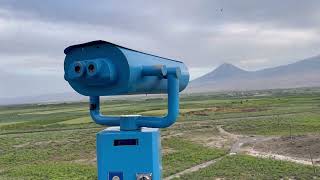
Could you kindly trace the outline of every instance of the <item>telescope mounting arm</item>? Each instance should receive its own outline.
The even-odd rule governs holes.
[[[138,117],[137,122],[137,126],[142,127],[165,128],[171,126],[176,120],[179,114],[179,73],[180,73],[179,69],[175,68],[168,68],[166,77],[167,79],[167,91],[168,95],[167,106],[167,115],[163,117],[142,116]]]
[[[95,123],[102,125],[111,126],[120,126],[120,129],[127,130],[134,130],[138,129],[142,127],[161,128],[165,128],[171,126],[176,120],[179,114],[179,79],[181,72],[180,68],[167,68],[162,65],[157,66],[144,66],[142,70],[142,76],[157,76],[161,78],[167,78],[167,90],[168,96],[167,115],[162,117],[144,116],[105,116],[100,113],[100,100],[99,96],[90,96],[90,114]],[[127,121],[130,120],[130,122]]]
[[[121,117],[115,116],[105,116],[100,113],[100,97],[98,96],[90,96],[90,114],[95,123],[96,123],[100,125],[113,126],[118,126],[120,125],[120,121]]]

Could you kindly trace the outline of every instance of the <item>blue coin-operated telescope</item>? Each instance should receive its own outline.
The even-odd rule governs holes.
[[[160,134],[158,128],[166,128],[173,124],[177,119],[179,112],[179,92],[185,89],[189,81],[189,76],[188,69],[182,62],[148,54],[130,49],[107,42],[103,41],[95,41],[71,46],[65,49],[66,58],[64,64],[65,78],[74,90],[83,95],[90,96],[90,114],[92,118],[97,124],[111,126],[97,134],[97,151],[98,179],[109,180],[161,180],[161,151]],[[135,115],[105,116],[100,113],[100,103],[99,96],[123,95],[134,94],[156,94],[159,93],[168,93],[168,110],[167,115],[163,117],[159,117]]]

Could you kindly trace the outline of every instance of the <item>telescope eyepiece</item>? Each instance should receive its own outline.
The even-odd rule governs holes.
[[[112,63],[110,61],[109,63],[107,59],[92,59],[94,60],[77,61],[71,64],[71,65],[68,69],[67,73],[65,75],[65,79],[68,81],[80,81],[88,85],[113,84],[112,83],[116,81],[117,77],[116,70]]]
[[[86,68],[84,63],[82,62],[76,61],[78,62],[74,62],[70,67],[65,75],[65,79],[68,80],[72,80],[81,79],[84,75],[86,71]]]
[[[88,73],[92,73],[95,72],[95,66],[92,64],[91,63],[88,67]]]
[[[80,73],[81,71],[81,67],[78,65],[76,65],[74,69],[76,73]]]
[[[95,59],[87,62],[87,77],[89,84],[96,84],[94,85],[101,84],[109,84],[114,82],[117,78],[117,72],[113,64],[106,59]]]
[[[97,63],[94,61],[90,61],[88,62],[87,63],[87,73],[89,77],[94,77],[98,74],[100,73],[101,66],[99,62]]]

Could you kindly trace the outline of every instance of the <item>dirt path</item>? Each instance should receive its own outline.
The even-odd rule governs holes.
[[[252,137],[242,137],[237,140],[232,146],[229,153],[232,154],[236,154],[240,152],[241,151],[241,147],[245,144],[252,143],[262,142],[265,141],[270,140],[273,138],[271,137],[265,137],[256,136]]]
[[[313,165],[311,161],[311,160],[303,158],[299,158],[288,156],[266,152],[257,151],[252,148],[245,148],[247,149],[242,148],[242,145],[246,144],[251,143],[253,144],[270,140],[278,137],[274,137],[254,136],[252,137],[233,134],[224,130],[221,126],[217,126],[220,133],[228,136],[233,139],[238,138],[235,143],[234,143],[230,149],[229,154],[232,155],[236,154],[240,152],[244,152],[245,154],[257,157],[264,158],[270,158],[278,160],[288,161],[306,165]],[[315,159],[312,161],[316,162],[320,160],[320,159]],[[320,164],[313,164],[316,166],[320,166]]]
[[[247,154],[256,157],[265,158],[269,158],[277,160],[287,161],[301,164],[308,165],[313,165],[311,161],[309,160],[304,159],[300,158],[291,157],[277,154],[261,152],[259,151],[251,150],[247,152]],[[314,159],[315,162],[320,160],[320,159]],[[320,166],[319,164],[314,164],[314,166]]]
[[[221,125],[219,127],[218,125],[218,129],[220,133],[221,134],[227,136],[234,141],[235,141],[232,145],[230,149],[229,154],[236,154],[240,152],[242,145],[249,143],[253,143],[265,141],[270,140],[274,137],[255,136],[251,137],[249,136],[239,135],[233,134],[224,130]]]
[[[178,178],[185,174],[187,174],[198,171],[199,170],[207,167],[213,164],[214,164],[219,161],[226,156],[222,156],[222,157],[209,161],[205,162],[206,163],[199,164],[190,168],[185,170],[178,173],[165,178],[163,179],[166,180],[170,180],[176,178]]]
[[[226,131],[222,128],[222,125],[218,125],[220,126],[217,126],[219,133],[225,136],[227,136],[232,139],[238,139],[239,137],[239,135],[233,134]]]

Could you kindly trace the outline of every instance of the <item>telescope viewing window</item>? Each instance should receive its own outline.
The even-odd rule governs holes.
[[[89,72],[94,72],[95,68],[94,65],[90,64],[88,68],[89,70]]]
[[[131,146],[138,145],[138,139],[120,139],[118,140],[114,140],[114,141],[113,145],[116,146]]]
[[[75,72],[80,73],[81,67],[79,66],[75,66]]]

